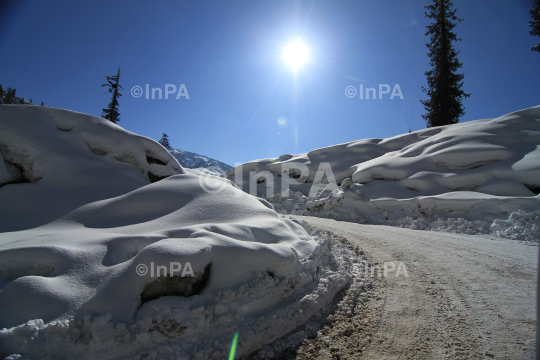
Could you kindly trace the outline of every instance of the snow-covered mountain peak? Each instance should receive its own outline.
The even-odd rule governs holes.
[[[197,169],[203,168],[204,169],[210,169],[219,172],[220,174],[225,172],[232,168],[232,167],[224,163],[214,159],[201,155],[191,152],[173,148],[170,152],[178,161],[182,166],[186,168]]]

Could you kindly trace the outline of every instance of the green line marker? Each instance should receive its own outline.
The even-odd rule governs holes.
[[[234,360],[235,356],[238,339],[238,331],[236,331],[233,338],[229,355],[228,360]]]

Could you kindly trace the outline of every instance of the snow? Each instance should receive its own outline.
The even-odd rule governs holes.
[[[302,329],[317,329],[312,320],[324,312],[339,291],[351,284],[360,259],[342,240],[275,212],[321,216],[362,223],[385,224],[415,229],[494,235],[520,240],[540,239],[540,118],[540,106],[496,118],[422,130],[388,139],[366,139],[273,159],[256,160],[227,171],[224,177],[217,177],[216,169],[186,169],[161,145],[100,118],[61,109],[21,105],[0,106],[0,327],[0,356],[15,358],[72,358],[225,359],[234,332],[239,331],[238,357],[262,348],[268,356],[298,340],[284,340],[283,335]]]
[[[0,188],[0,203],[5,205],[0,207],[0,231],[14,231],[27,229],[45,224],[84,204],[121,195],[150,183],[149,174],[157,176],[165,176],[185,173],[184,169],[161,145],[150,139],[131,133],[112,123],[92,116],[65,110],[45,107],[14,105],[0,107],[0,152],[9,166],[16,166],[23,171],[23,184],[10,185]]]
[[[241,332],[237,355],[242,356],[276,340],[307,322],[334,299],[334,295],[351,282],[353,252],[327,234],[309,235],[302,225],[276,213],[266,200],[246,195],[229,180],[184,168],[158,142],[129,132],[103,119],[66,110],[30,106],[0,106],[0,150],[5,168],[21,168],[20,183],[7,183],[13,176],[3,169],[0,194],[0,356],[39,358],[47,355],[57,358],[171,358],[225,358],[234,332]]]
[[[173,149],[169,151],[179,162],[183,167],[188,168],[194,168],[207,173],[214,175],[219,176],[231,168],[231,166],[219,161],[209,158],[205,156],[190,152],[178,149]]]
[[[306,154],[293,155],[285,154],[276,159],[264,159],[252,161],[229,170],[224,176],[234,182],[246,192],[268,199],[280,213],[286,213],[326,217],[357,222],[470,233],[491,234],[525,240],[538,240],[540,235],[536,230],[540,224],[536,211],[540,209],[540,139],[540,107],[536,106],[493,119],[484,119],[422,130],[385,139],[366,139],[314,150]],[[524,217],[530,220],[521,232],[511,230],[512,219]],[[502,224],[508,224],[506,230],[501,229]],[[477,226],[462,226],[466,223]]]
[[[17,169],[17,168],[12,165],[5,162],[3,157],[1,153],[0,154],[0,184],[3,184],[8,183],[14,181],[19,177],[20,177],[20,173]]]

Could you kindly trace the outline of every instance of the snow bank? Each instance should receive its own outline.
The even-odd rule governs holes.
[[[225,358],[234,332],[240,331],[239,355],[244,355],[284,335],[309,320],[350,281],[351,275],[346,258],[335,258],[332,252],[332,243],[323,237],[312,239],[301,226],[280,216],[253,197],[236,198],[237,189],[229,185],[218,198],[200,188],[198,176],[177,175],[119,197],[89,204],[48,225],[30,230],[2,234],[0,252],[1,274],[5,286],[0,290],[0,324],[5,330],[0,331],[0,348],[6,349],[1,355],[20,353],[36,356],[46,353],[59,356],[112,359],[136,354],[176,358]],[[208,272],[202,291],[189,293],[177,283],[169,286],[173,278],[151,276],[150,271],[164,265],[168,271],[172,262],[184,267],[188,264],[196,276]],[[146,266],[149,270],[142,277],[141,266]],[[116,213],[124,215],[111,218]]]
[[[15,105],[2,105],[0,109],[0,152],[4,161],[0,161],[0,186],[10,182],[21,183],[16,186],[7,185],[0,188],[0,231],[13,231],[27,229],[48,223],[87,203],[124,194],[166,176],[186,173],[179,163],[158,143],[148,138],[131,133],[104,119],[71,111],[46,107]],[[5,167],[12,170],[6,177]]]
[[[409,216],[394,220],[371,216],[366,217],[357,215],[354,211],[348,214],[344,213],[339,213],[332,210],[320,213],[316,213],[305,211],[280,211],[284,214],[310,216],[314,216],[364,224],[382,225],[393,226],[417,230],[426,230],[446,232],[474,235],[489,235],[517,240],[530,241],[534,241],[538,242],[540,238],[540,210],[529,212],[518,210],[513,212],[506,218],[500,219],[496,219],[491,222],[482,220],[467,220],[461,217],[457,218],[448,218],[436,217],[428,218],[420,217],[415,219]]]
[[[486,226],[476,227],[480,233],[508,234],[529,239],[531,234],[520,235],[496,229],[515,212],[526,212],[530,221],[528,229],[538,226],[538,219],[532,214],[540,208],[540,107],[534,107],[493,119],[486,119],[422,130],[386,139],[366,139],[314,150],[306,154],[282,156],[276,159],[254,160],[230,170],[223,176],[233,181],[245,191],[268,199],[279,212],[286,213],[319,216],[366,223],[411,226],[414,221],[421,222],[425,228],[461,231],[461,226],[434,224],[438,219],[452,223],[456,221],[482,221]],[[512,220],[522,216],[517,214]]]
[[[1,106],[0,111],[0,147],[3,158],[0,221],[0,332],[0,357],[20,354],[35,358],[120,358],[221,359],[226,357],[234,333],[239,330],[238,356],[245,355],[277,339],[306,322],[333,299],[334,295],[351,281],[351,258],[327,236],[309,236],[303,226],[277,214],[266,200],[246,195],[229,180],[195,171],[185,171],[167,151],[154,141],[128,132],[103,119],[64,110],[29,106]]]

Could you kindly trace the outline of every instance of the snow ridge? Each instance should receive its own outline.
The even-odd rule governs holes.
[[[276,159],[255,160],[238,166],[228,171],[224,176],[248,193],[265,198],[280,212],[325,217],[372,224],[384,224],[422,229],[434,229],[469,233],[496,234],[510,238],[531,239],[536,235],[536,212],[540,207],[540,105],[492,119],[484,119],[422,130],[385,139],[365,139],[318,149],[299,155],[285,154]],[[527,229],[511,231],[508,222],[519,220]]]

